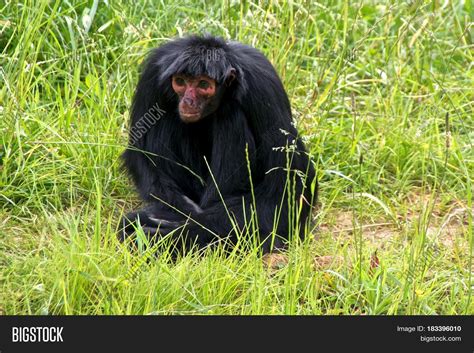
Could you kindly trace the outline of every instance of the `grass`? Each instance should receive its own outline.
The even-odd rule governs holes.
[[[474,136],[473,8],[471,2],[412,1],[404,3],[377,1],[347,2],[341,1],[263,2],[146,1],[87,1],[1,1],[0,11],[0,314],[474,314],[472,293]],[[174,264],[165,257],[151,258],[144,252],[130,253],[114,236],[119,215],[140,203],[118,160],[127,142],[128,112],[141,61],[149,49],[181,34],[207,32],[252,44],[267,55],[280,74],[291,99],[295,119],[317,166],[320,182],[320,204],[313,221],[320,228],[303,244],[293,244],[287,253],[261,258],[256,251],[224,257],[218,250],[202,256],[192,253]]]

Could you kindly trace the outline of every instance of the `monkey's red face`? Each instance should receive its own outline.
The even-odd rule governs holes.
[[[200,76],[194,77],[177,74],[172,76],[172,87],[179,98],[179,103],[178,108],[180,117],[183,122],[190,123],[196,122],[215,111],[218,107],[219,101],[216,96],[217,88],[216,81],[206,76]]]

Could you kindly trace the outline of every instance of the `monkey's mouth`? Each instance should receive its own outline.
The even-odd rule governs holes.
[[[187,122],[191,122],[199,120],[201,114],[200,110],[193,109],[188,107],[181,107],[179,110],[180,115],[182,119],[183,120]]]

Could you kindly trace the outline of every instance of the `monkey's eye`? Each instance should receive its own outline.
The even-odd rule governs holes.
[[[200,80],[198,84],[198,87],[202,89],[206,89],[210,87],[210,86],[209,82],[204,80]]]
[[[185,81],[182,77],[175,77],[174,80],[175,84],[179,86],[184,86],[186,82]]]

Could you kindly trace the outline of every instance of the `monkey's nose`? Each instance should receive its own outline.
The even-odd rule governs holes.
[[[184,97],[182,100],[183,104],[184,104],[190,107],[194,107],[196,106],[196,102],[192,98]]]

